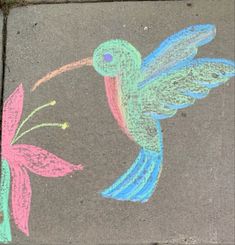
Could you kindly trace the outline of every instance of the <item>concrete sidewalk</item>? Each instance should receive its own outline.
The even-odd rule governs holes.
[[[192,24],[211,23],[217,25],[217,34],[215,40],[199,50],[199,57],[216,57],[234,60],[234,1],[226,0],[194,1],[184,1],[131,2],[55,4],[35,5],[11,9],[8,15],[4,99],[8,97],[21,82],[25,89],[23,119],[35,108],[54,99],[58,102],[54,107],[41,112],[27,124],[27,128],[42,122],[69,122],[70,127],[66,130],[48,128],[35,130],[21,139],[19,143],[37,145],[75,164],[84,163],[85,167],[84,171],[74,173],[66,177],[52,179],[30,174],[32,197],[30,217],[30,233],[29,238],[19,231],[12,220],[13,243],[22,245],[61,244],[149,244],[157,243],[178,244],[234,244],[234,79],[225,85],[214,89],[207,98],[196,102],[194,106],[179,111],[175,117],[162,121],[164,136],[164,166],[158,187],[150,201],[144,204],[117,201],[105,199],[99,195],[100,191],[108,186],[130,166],[138,153],[140,147],[131,141],[121,132],[108,107],[105,92],[103,78],[97,74],[93,68],[86,67],[63,74],[44,84],[31,94],[30,90],[35,82],[49,72],[61,66],[83,58],[92,56],[94,49],[105,40],[117,38],[126,40],[134,45],[144,57],[160,44],[166,37]],[[2,15],[0,15],[0,26],[2,26]]]

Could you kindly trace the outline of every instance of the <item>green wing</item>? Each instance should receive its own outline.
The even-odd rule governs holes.
[[[187,65],[164,74],[151,80],[146,86],[140,88],[141,98],[141,102],[144,115],[149,115],[155,119],[163,119],[171,117],[180,109],[190,106],[198,99],[206,97],[211,89],[223,84],[235,75],[235,62],[223,59],[215,59],[203,58],[201,59],[195,59]]]

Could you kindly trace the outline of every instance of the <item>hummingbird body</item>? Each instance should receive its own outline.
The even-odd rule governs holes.
[[[142,81],[143,79],[140,68],[140,66],[135,69],[131,70],[126,67],[128,75],[123,76],[121,75],[114,77],[105,77],[105,85],[106,93],[110,109],[114,117],[124,133],[131,139],[143,147],[149,150],[156,151],[160,151],[161,146],[160,145],[159,139],[161,132],[158,132],[156,125],[156,121],[149,118],[144,113],[144,109],[142,103],[142,99],[141,92],[143,91],[138,88],[138,83]],[[133,49],[132,52],[139,52]]]
[[[139,82],[143,81],[143,76],[141,72],[141,58],[139,53],[133,46],[126,42],[121,40],[114,40],[113,43],[118,49],[114,51],[119,54],[119,59],[120,65],[115,77],[114,75],[108,71],[109,76],[105,76],[105,88],[109,106],[114,117],[124,133],[132,140],[139,144],[142,148],[132,167],[123,175],[109,188],[103,191],[102,195],[106,197],[111,197],[120,200],[147,201],[153,191],[160,172],[162,161],[162,142],[160,122],[153,120],[147,115],[145,115],[144,108],[142,102],[141,90],[138,87]],[[103,46],[101,50],[96,50],[97,54],[93,56],[96,63],[101,61],[96,61],[96,57],[100,58],[99,52],[103,53],[105,48]]]
[[[103,197],[110,197],[110,195],[116,199],[121,200],[128,200],[146,202],[154,190],[158,176],[160,175],[162,160],[162,150],[161,148],[162,142],[160,122],[155,122],[152,120],[148,120],[143,116],[141,105],[138,100],[138,91],[135,89],[129,90],[124,87],[124,82],[119,83],[117,78],[105,77],[105,85],[108,102],[112,113],[118,124],[126,135],[132,140],[143,147],[135,162],[129,170],[116,181],[114,185],[102,192]],[[131,105],[137,105],[138,111]],[[148,133],[146,129],[149,129]],[[151,149],[151,151],[146,149]],[[124,92],[128,91],[128,93]]]

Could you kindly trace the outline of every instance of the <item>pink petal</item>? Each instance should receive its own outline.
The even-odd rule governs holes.
[[[10,144],[14,136],[16,130],[18,126],[22,114],[23,104],[24,92],[22,84],[20,84],[15,90],[6,100],[3,107],[2,129],[2,145],[6,145]]]
[[[13,144],[12,149],[14,153],[14,159],[18,162],[19,162],[26,167],[32,172],[39,175],[47,177],[57,177],[66,175],[74,171],[81,170],[83,170],[83,166],[81,164],[77,165],[74,165],[68,162],[41,148],[31,145],[20,144],[18,145],[14,145]]]
[[[29,231],[28,222],[30,210],[31,198],[31,191],[30,180],[26,170],[24,167],[19,167],[19,165],[15,164],[14,167],[11,164],[12,188],[12,213],[15,223],[21,231],[27,235],[29,235]]]

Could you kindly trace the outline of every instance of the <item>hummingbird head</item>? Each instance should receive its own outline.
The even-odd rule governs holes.
[[[141,56],[137,49],[130,44],[126,41],[117,39],[107,41],[99,45],[94,51],[93,58],[89,57],[81,60],[76,61],[58,68],[55,70],[50,72],[36,82],[32,87],[31,91],[33,91],[39,86],[49,80],[65,72],[86,66],[93,66],[96,71],[103,76],[110,77],[114,77],[118,76],[122,81],[129,79],[133,76],[138,76],[140,70],[141,64]]]
[[[124,79],[132,74],[137,70],[139,70],[141,66],[141,56],[137,49],[127,42],[127,41],[115,39],[117,40],[110,40],[103,43],[98,46],[95,50],[93,56],[93,64],[94,68],[97,72],[103,76],[107,76],[112,77],[118,76]]]

